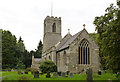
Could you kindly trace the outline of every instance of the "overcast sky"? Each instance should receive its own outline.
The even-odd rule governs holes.
[[[115,6],[116,4],[116,0],[0,0],[0,28],[2,28],[4,30],[8,30],[12,32],[12,34],[16,36],[17,38],[17,39],[21,36],[24,41],[25,46],[28,51],[36,49],[38,44],[40,40],[43,40],[43,25],[45,17],[49,15],[50,17],[51,15],[51,1],[53,4],[53,16],[61,17],[62,19],[62,38],[68,31],[68,29],[70,29],[70,33],[73,35],[83,29],[83,24],[86,24],[86,30],[90,33],[94,33],[95,31],[95,27],[93,24],[94,18],[97,16],[103,15],[105,12],[105,10],[112,2]]]

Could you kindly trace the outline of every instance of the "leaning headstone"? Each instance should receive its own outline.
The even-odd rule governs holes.
[[[62,72],[61,75],[62,77],[66,77],[64,72]]]
[[[69,73],[69,77],[73,77],[73,73]]]
[[[57,72],[53,72],[53,77],[58,77],[58,76]]]
[[[87,82],[93,82],[92,70],[93,69],[89,68],[86,70],[86,74],[87,78],[86,77]]]
[[[98,74],[99,75],[103,74],[102,73],[99,69]]]

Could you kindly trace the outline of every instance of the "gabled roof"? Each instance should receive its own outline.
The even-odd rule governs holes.
[[[67,33],[62,39],[62,40],[55,45],[55,46],[57,50],[63,45],[64,45],[64,44],[66,41],[67,40],[73,36],[69,33]]]
[[[57,50],[57,51],[64,50],[62,49],[68,48],[69,44],[71,44],[77,37],[83,30],[79,32],[66,40],[63,45],[61,45]]]

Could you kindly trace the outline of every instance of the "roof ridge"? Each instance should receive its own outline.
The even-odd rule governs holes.
[[[58,50],[68,41],[71,37],[69,38],[60,46]]]

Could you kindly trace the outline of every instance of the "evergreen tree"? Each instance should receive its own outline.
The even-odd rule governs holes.
[[[21,66],[18,66],[19,65],[23,64],[24,67],[25,55],[28,55],[26,54],[25,53],[25,49],[26,51],[24,43],[22,42],[24,42],[21,37],[20,37],[18,41],[16,47],[17,45],[16,51],[17,57],[17,70],[18,68],[19,67]],[[22,62],[22,63],[21,64],[21,62]]]
[[[17,41],[15,36],[10,33],[12,32],[8,31],[4,31],[6,30],[2,31],[2,67],[3,69],[8,68],[14,68],[15,67],[17,63],[16,62],[17,60],[16,55],[16,51],[15,53],[16,49],[15,51],[16,47],[16,43]]]
[[[31,67],[32,59],[32,55],[33,54],[29,53],[26,49],[24,53],[24,57],[23,61],[25,65],[25,68],[30,67]]]
[[[37,47],[37,49],[34,54],[35,54],[35,58],[41,58],[42,56],[42,49],[43,45],[41,39]]]

